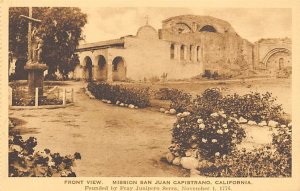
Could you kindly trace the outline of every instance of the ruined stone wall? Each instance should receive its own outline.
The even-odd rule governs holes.
[[[274,68],[280,69],[279,68],[279,59],[282,58],[284,59],[284,66],[287,67],[291,67],[292,65],[292,59],[291,55],[292,51],[292,43],[291,39],[287,38],[271,38],[269,39],[262,39],[254,43],[254,49],[253,47],[254,55],[254,68],[257,70],[274,70]]]
[[[241,70],[248,68],[252,68],[253,58],[252,52],[253,46],[251,43],[241,38],[227,22],[222,20],[211,17],[207,17],[188,15],[171,18],[163,21],[163,28],[159,31],[159,35],[162,40],[165,40],[179,44],[182,44],[189,47],[191,45],[200,46],[201,50],[201,57],[199,61],[202,66],[202,70],[207,70],[216,71],[220,74],[224,74],[228,75],[241,73]],[[203,27],[211,31],[204,30],[203,32]]]

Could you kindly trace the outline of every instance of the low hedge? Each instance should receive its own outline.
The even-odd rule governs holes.
[[[117,101],[121,102],[125,104],[132,104],[141,108],[144,108],[150,106],[150,95],[149,88],[141,88],[137,89],[133,88],[128,88],[121,85],[113,85],[106,83],[99,83],[97,84],[93,82],[90,82],[87,87],[90,92],[98,99],[104,99],[109,100],[113,103],[116,103]]]

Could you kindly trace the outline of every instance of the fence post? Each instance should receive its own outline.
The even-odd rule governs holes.
[[[72,87],[71,92],[71,98],[73,104],[74,102],[74,91]]]
[[[13,90],[10,86],[9,88],[9,106],[12,106],[13,104]]]
[[[38,103],[39,99],[38,100],[39,96],[39,92],[37,87],[35,90],[35,107],[38,107]]]
[[[63,91],[63,104],[65,107],[66,103],[66,88],[64,88]]]

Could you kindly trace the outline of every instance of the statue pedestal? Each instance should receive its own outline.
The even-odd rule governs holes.
[[[28,70],[28,92],[30,96],[34,97],[35,95],[35,89],[38,88],[39,88],[39,96],[43,96],[43,87],[44,75],[44,71],[48,69],[48,65],[47,67],[46,64],[34,63],[27,63],[24,68],[27,72]]]

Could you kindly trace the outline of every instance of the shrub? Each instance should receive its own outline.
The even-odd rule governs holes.
[[[197,97],[193,100],[192,109],[190,112],[195,113],[203,118],[207,118],[208,117],[213,113],[219,111],[223,109],[223,97],[219,89],[213,88],[212,88],[204,91],[202,95],[197,95]]]
[[[210,79],[212,75],[211,71],[209,70],[205,70],[203,75],[201,76],[209,79]]]
[[[178,112],[181,112],[188,111],[190,106],[192,102],[192,96],[189,94],[177,89],[164,88],[160,88],[159,91],[155,92],[155,97],[156,99],[165,100],[171,100],[170,108],[174,109]]]
[[[171,100],[170,108],[172,108],[176,110],[178,112],[190,111],[190,107],[192,102],[192,98],[191,94],[185,93],[181,91],[177,90],[172,97]]]
[[[245,132],[237,123],[234,119],[221,112],[218,113],[213,113],[208,117],[203,119],[203,118],[195,113],[193,113],[185,117],[179,117],[172,130],[172,143],[178,147],[178,149],[170,148],[171,152],[177,152],[176,155],[184,156],[184,154],[188,149],[193,148],[197,148],[202,157],[208,160],[213,160],[217,154],[218,155],[229,154],[235,147],[236,143],[240,143],[245,136]]]
[[[104,99],[109,100],[113,103],[115,103],[118,101],[127,104],[132,104],[142,108],[150,106],[150,95],[149,88],[141,88],[137,89],[131,88],[122,87],[121,85],[111,85],[106,83],[102,83],[96,84],[92,82],[88,84],[88,90],[98,99]]]
[[[161,100],[171,100],[176,92],[178,91],[177,89],[161,88],[156,92],[155,93],[155,98]]]
[[[17,133],[10,130],[9,145],[9,177],[43,177],[48,176],[74,177],[77,175],[73,172],[72,167],[74,165],[74,161],[81,158],[80,154],[76,153],[72,156],[70,155],[62,156],[58,153],[51,153],[49,149],[45,149],[43,152],[33,150],[37,143],[36,138],[32,137],[24,141],[21,136]]]
[[[192,108],[191,112],[196,112],[203,117],[208,117],[211,113],[216,112],[221,110],[225,112],[225,114],[239,118],[242,117],[248,120],[252,120],[258,123],[264,120],[268,123],[271,120],[279,121],[283,113],[282,105],[276,104],[276,97],[275,99],[269,91],[264,94],[256,93],[252,92],[241,96],[237,94],[223,96],[219,89],[214,88],[205,90],[203,94],[199,96],[199,94],[193,101]]]
[[[152,83],[156,83],[160,81],[160,78],[157,76],[153,76],[149,78],[149,81]]]
[[[215,162],[210,162],[205,160],[201,161],[199,171],[200,169],[201,174],[208,176],[237,177],[291,177],[292,160],[291,153],[291,135],[292,127],[290,126],[288,127],[282,127],[278,129],[278,133],[273,135],[273,140],[272,145],[265,145],[261,147],[250,152],[246,152],[246,150],[239,151],[235,150],[229,155],[225,155],[215,158]]]
[[[264,93],[266,94],[262,94],[255,92],[251,92],[251,93],[241,96],[237,94],[225,96],[223,102],[223,108],[226,114],[232,115],[236,115],[239,117],[243,117],[248,120],[252,120],[257,122],[274,120],[278,120],[279,118],[282,114],[282,106],[277,104],[276,103],[276,98],[272,97],[272,94],[269,92]]]

